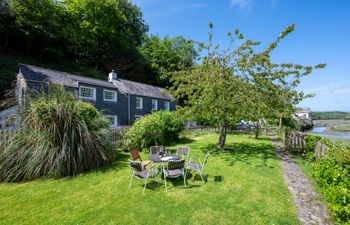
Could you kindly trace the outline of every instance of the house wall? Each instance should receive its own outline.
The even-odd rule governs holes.
[[[79,83],[79,86],[84,86],[91,87],[96,89],[96,101],[92,101],[88,100],[87,101],[91,102],[96,108],[104,114],[118,116],[118,125],[128,125],[128,100],[127,95],[122,94],[115,88],[108,88],[81,83]],[[103,91],[104,89],[108,90],[117,91],[117,102],[108,101],[104,101],[103,98]]]
[[[107,88],[99,86],[79,82],[79,87],[77,88],[66,88],[69,89],[73,89],[77,94],[80,86],[92,87],[96,89],[96,100],[83,100],[91,103],[100,111],[104,114],[109,115],[113,115],[118,117],[118,125],[121,126],[129,125],[135,121],[135,115],[145,116],[144,115],[152,113],[152,99],[158,99],[158,110],[165,110],[165,103],[166,101],[170,102],[170,111],[176,111],[176,102],[168,100],[155,98],[144,96],[130,95],[130,120],[129,122],[128,105],[128,94],[121,94],[117,88]],[[117,102],[105,101],[103,99],[103,89],[117,91]],[[47,85],[43,83],[39,82],[27,82],[28,89],[36,91],[47,90]],[[143,97],[143,109],[136,109],[136,97]]]
[[[152,99],[157,99],[158,101],[158,110],[165,110],[165,102],[169,102],[170,104],[170,111],[175,111],[176,109],[176,103],[169,100],[156,98],[145,96],[131,95],[130,100],[130,115],[131,115],[130,119],[132,122],[135,121],[135,116],[137,115],[142,116],[153,113],[152,112]],[[143,98],[143,108],[141,109],[136,109],[136,97],[140,97]]]

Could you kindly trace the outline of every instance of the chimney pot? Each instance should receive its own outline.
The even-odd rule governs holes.
[[[108,81],[111,82],[114,80],[117,80],[117,72],[116,74],[114,70],[113,70],[109,73],[108,77]]]

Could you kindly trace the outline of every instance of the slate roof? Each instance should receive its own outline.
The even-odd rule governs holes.
[[[86,84],[95,85],[108,88],[115,88],[119,90],[123,94],[127,93],[135,95],[153,97],[155,98],[172,100],[173,98],[171,94],[163,93],[167,89],[146,84],[123,79],[118,78],[112,82],[105,81],[98,79],[90,78],[85,76],[81,76],[69,73],[53,70],[35,66],[23,64],[20,64],[20,72],[27,81],[50,83],[71,87],[78,88],[79,82]]]

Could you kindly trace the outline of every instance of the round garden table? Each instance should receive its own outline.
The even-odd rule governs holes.
[[[162,156],[161,156],[157,154],[153,154],[155,155],[151,155],[148,157],[148,161],[149,160],[153,162],[158,163],[168,162],[170,160],[178,160],[181,158],[178,155],[174,154],[165,154]]]

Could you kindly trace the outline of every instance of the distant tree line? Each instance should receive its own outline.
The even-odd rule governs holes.
[[[312,119],[317,120],[337,119],[343,119],[350,120],[350,113],[348,112],[334,111],[330,111],[328,112],[311,112],[310,115]]]
[[[15,73],[19,62],[25,63],[32,62],[44,66],[48,65],[52,68],[57,68],[71,72],[77,72],[103,79],[111,69],[116,69],[120,77],[161,86],[169,86],[169,77],[172,73],[192,66],[196,59],[197,53],[192,42],[181,36],[175,37],[161,37],[148,34],[148,27],[139,8],[128,0],[66,0],[62,1],[56,0],[0,0],[0,82],[0,100],[9,84],[15,77]],[[12,55],[21,55],[21,57],[14,56]]]

